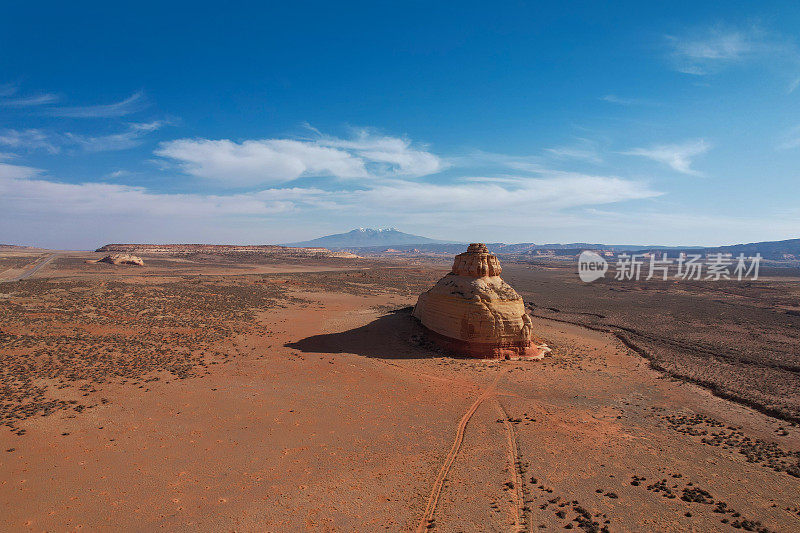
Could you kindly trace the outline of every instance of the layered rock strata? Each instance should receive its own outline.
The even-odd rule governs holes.
[[[543,357],[549,350],[546,346],[532,341],[531,319],[526,313],[523,300],[516,291],[500,277],[502,270],[497,257],[489,252],[483,243],[469,244],[468,251],[456,256],[451,272],[438,281],[434,287],[420,295],[413,314],[428,331],[433,340],[446,349],[467,356],[484,358],[535,359]]]
[[[134,255],[128,254],[109,254],[96,262],[107,263],[117,265],[129,265],[144,266],[144,261],[139,257]]]

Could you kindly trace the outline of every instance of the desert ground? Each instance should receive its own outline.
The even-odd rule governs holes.
[[[447,260],[395,258],[390,259],[217,257],[210,255],[144,257],[145,267],[85,263],[103,254],[32,249],[0,252],[0,529],[4,531],[479,531],[800,531],[800,278],[774,274],[746,284],[579,282],[572,265],[504,261],[504,278],[524,296],[538,335],[553,351],[542,361],[498,361],[455,358],[431,345],[409,311],[417,296],[450,268]]]

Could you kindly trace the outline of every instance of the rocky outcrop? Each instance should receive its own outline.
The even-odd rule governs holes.
[[[413,312],[437,343],[449,350],[474,357],[491,358],[535,359],[543,357],[549,350],[546,346],[532,342],[531,320],[525,310],[524,302],[517,292],[500,277],[502,270],[497,257],[489,253],[484,244],[474,243],[469,246],[467,252],[456,256],[451,272],[438,281],[435,286],[420,296]]]
[[[112,264],[117,265],[129,265],[144,266],[144,261],[139,257],[134,255],[128,254],[110,254],[97,261],[98,263],[100,262]]]
[[[485,244],[481,243],[474,243],[469,245],[467,252],[460,254],[456,256],[453,264],[452,273],[457,275],[476,278],[485,277],[499,277],[502,271],[498,258],[494,255],[489,253]]]

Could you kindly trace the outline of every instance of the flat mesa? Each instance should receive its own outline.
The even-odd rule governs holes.
[[[489,252],[484,243],[469,244],[467,251],[456,256],[451,271],[437,282],[431,289],[420,295],[413,314],[420,321],[434,341],[447,350],[471,357],[499,359],[541,359],[549,350],[548,346],[533,341],[531,319],[526,313],[523,300],[515,290],[500,277],[502,270],[497,257]]]

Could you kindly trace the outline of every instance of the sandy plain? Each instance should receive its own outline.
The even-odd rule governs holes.
[[[800,531],[800,431],[790,416],[796,400],[788,396],[779,414],[704,387],[671,370],[670,362],[682,363],[680,345],[661,355],[656,340],[620,336],[614,326],[627,326],[610,312],[583,309],[586,292],[573,293],[563,271],[540,265],[508,265],[505,276],[529,302],[537,332],[554,349],[551,358],[529,362],[467,360],[449,357],[428,344],[409,311],[419,294],[447,270],[445,262],[309,259],[301,263],[269,260],[244,263],[214,257],[146,258],[146,268],[86,264],[96,253],[62,252],[25,280],[0,282],[0,402],[0,529],[11,531],[156,531],[547,531]],[[0,261],[16,277],[50,256],[50,251],[34,251],[23,257],[8,252]],[[783,365],[780,386],[796,395],[791,361]],[[662,365],[634,350],[627,341],[641,341]],[[789,347],[795,342],[790,323],[780,340]],[[721,336],[714,341],[732,351],[738,344]],[[692,365],[702,351],[690,351],[684,353]],[[579,322],[590,313],[604,324]],[[589,290],[617,292],[614,285]],[[713,329],[711,318],[695,318]]]

